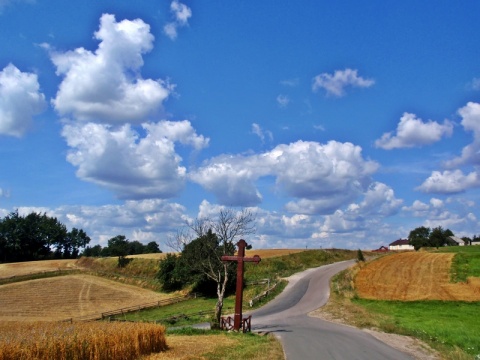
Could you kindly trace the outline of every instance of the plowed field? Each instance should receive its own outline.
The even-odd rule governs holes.
[[[34,321],[57,320],[87,316],[94,316],[104,312],[154,302],[171,296],[132,286],[122,284],[109,280],[87,275],[70,275],[59,277],[27,281],[0,286],[0,321],[8,320],[13,321],[30,320]]]
[[[359,271],[355,279],[355,285],[358,295],[362,298],[370,299],[411,301],[416,300],[446,300],[469,301],[480,301],[480,278],[469,278],[467,283],[451,283],[449,271],[454,254],[447,253],[408,252],[383,257],[370,263]]]

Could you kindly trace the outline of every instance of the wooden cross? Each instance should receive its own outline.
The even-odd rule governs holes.
[[[241,239],[237,244],[238,248],[238,252],[237,256],[231,256],[225,255],[221,257],[221,261],[234,261],[238,263],[237,268],[236,293],[235,307],[234,322],[234,330],[237,331],[240,329],[242,322],[242,313],[243,291],[244,269],[244,262],[253,262],[257,264],[262,260],[258,255],[251,257],[245,257],[245,249],[247,245],[245,240]]]

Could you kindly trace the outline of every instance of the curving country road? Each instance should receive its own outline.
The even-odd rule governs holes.
[[[319,308],[327,302],[329,295],[329,281],[333,275],[353,264],[353,260],[328,265],[312,269],[296,274],[289,278],[289,283],[285,289],[279,296],[263,307],[250,313],[252,317],[252,332],[267,332],[275,334],[281,340],[287,360],[302,359],[328,360],[332,359],[339,360],[383,360],[390,359],[394,360],[413,359],[412,357],[389,346],[363,331],[352,327],[337,324],[308,316],[308,313]]]

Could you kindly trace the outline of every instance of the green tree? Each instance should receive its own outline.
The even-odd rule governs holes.
[[[440,226],[437,227],[431,230],[429,237],[429,246],[436,247],[440,247],[450,243],[448,239],[449,236],[454,236],[453,232],[452,231],[448,229],[445,230]]]
[[[162,285],[162,289],[167,292],[179,290],[184,286],[184,284],[189,282],[188,272],[186,268],[182,266],[179,262],[180,257],[174,254],[168,253],[165,258],[161,260],[157,277],[160,281]]]
[[[430,228],[429,228],[423,226],[413,229],[415,230],[410,231],[408,238],[409,242],[409,244],[414,246],[415,250],[417,250],[421,248],[422,247],[429,246],[429,244]]]
[[[222,208],[215,218],[208,218],[196,219],[193,223],[189,225],[197,237],[197,243],[186,249],[191,244],[183,232],[179,232],[180,236],[176,242],[178,244],[183,243],[182,262],[186,261],[189,267],[201,273],[216,284],[216,288],[217,302],[215,308],[215,326],[219,325],[223,307],[223,300],[229,283],[234,277],[230,275],[230,271],[236,268],[234,264],[221,261],[221,256],[234,254],[235,248],[235,241],[240,238],[250,234],[255,233],[255,214],[249,210],[245,209],[238,211],[231,208]],[[185,250],[190,253],[184,257]]]
[[[358,248],[357,255],[357,261],[365,262],[365,258],[362,251],[359,249]]]
[[[212,285],[216,291],[217,297],[218,298],[215,309],[215,326],[219,325],[223,305],[223,301],[230,279],[235,279],[234,275],[236,267],[232,262],[222,262],[221,257],[224,255],[233,255],[235,251],[235,247],[232,242],[223,243],[216,234],[214,234],[210,229],[207,233],[192,241],[184,247],[179,262],[180,268],[189,268],[190,277],[189,282],[194,285],[195,289],[208,294]]]
[[[0,260],[5,262],[26,261],[46,259],[54,256],[59,258],[64,257],[75,257],[78,253],[80,247],[84,247],[89,240],[88,236],[81,230],[75,229],[68,233],[65,225],[59,222],[57,218],[33,212],[25,216],[19,215],[18,211],[14,211],[0,220]],[[76,236],[80,233],[81,240]]]
[[[101,255],[102,250],[102,246],[98,244],[92,247],[86,246],[82,254],[82,256],[91,257],[100,257]]]
[[[141,254],[145,253],[145,246],[140,242],[138,240],[134,240],[134,241],[129,242],[129,255]]]
[[[160,250],[159,244],[154,241],[152,241],[147,244],[145,249],[145,253],[159,253],[163,252]]]
[[[118,256],[118,267],[125,267],[129,261],[126,257],[129,253],[130,247],[129,242],[124,235],[118,235],[108,240],[108,251],[111,256]]]

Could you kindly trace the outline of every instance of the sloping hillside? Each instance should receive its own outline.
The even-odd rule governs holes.
[[[0,321],[38,320],[42,321],[57,320],[95,315],[103,312],[153,302],[172,296],[132,286],[89,275],[70,275],[60,277],[27,281],[0,286]]]
[[[454,254],[447,253],[409,252],[386,256],[372,262],[360,270],[355,279],[355,286],[359,296],[366,299],[411,301],[416,300],[447,300],[480,301],[480,278],[474,278],[470,277],[466,283],[450,283],[450,268]]]

